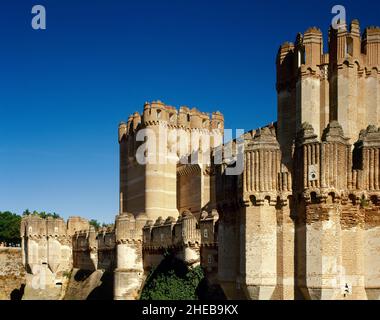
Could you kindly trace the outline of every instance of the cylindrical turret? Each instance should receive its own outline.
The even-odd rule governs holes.
[[[179,111],[178,122],[177,120],[178,125],[185,128],[189,128],[190,126],[190,111],[188,107],[184,106],[180,107]]]
[[[140,124],[141,122],[141,117],[139,113],[137,112],[136,111],[133,115],[133,130],[135,131]]]
[[[311,66],[319,66],[321,63],[321,57],[323,53],[323,43],[322,34],[321,30],[315,27],[312,27],[307,30],[304,35],[303,39],[303,43],[305,51],[305,64]]]
[[[159,101],[154,101],[150,103],[146,102],[144,106],[143,119],[145,125],[149,125],[155,123],[157,123],[157,121],[168,121],[168,117],[167,112],[165,108],[165,104],[162,102],[158,100]]]
[[[363,35],[363,49],[364,53],[366,56],[366,63],[370,66],[380,66],[380,27],[377,27],[373,26],[366,29]]]
[[[118,138],[119,144],[122,140],[122,139],[126,138],[126,137],[128,134],[128,127],[127,123],[123,122],[122,121],[119,125],[118,132]]]
[[[223,114],[218,111],[217,112],[213,112],[211,116],[211,129],[219,129],[223,131],[224,129],[224,118]]]
[[[201,113],[195,108],[191,110],[190,119],[190,127],[193,128],[201,129],[202,127],[202,122]]]
[[[185,263],[194,267],[200,264],[200,247],[201,237],[200,230],[197,226],[197,220],[190,211],[185,211],[182,215],[182,240],[184,245],[183,252],[183,259]]]
[[[69,236],[73,236],[76,231],[87,230],[89,229],[89,221],[86,219],[79,217],[69,217],[68,221],[67,222],[67,233]]]
[[[115,230],[116,242],[122,242],[126,240],[131,239],[131,230],[135,230],[135,219],[133,215],[131,214],[121,214],[116,217],[115,226]]]
[[[142,244],[141,239],[135,239],[136,229],[136,220],[132,214],[121,214],[116,217],[115,227],[116,247],[116,254],[117,252],[116,263],[117,267],[115,271],[114,288],[114,298],[117,300],[133,300],[138,298],[144,276],[143,262],[142,257]]]

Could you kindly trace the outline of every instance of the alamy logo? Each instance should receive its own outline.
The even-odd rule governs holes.
[[[194,164],[211,165],[211,158],[214,164],[219,165],[226,164],[226,175],[240,175],[244,169],[244,130],[240,129],[236,130],[235,134],[237,138],[232,142],[233,130],[227,129],[224,130],[224,137],[218,130],[212,131],[208,134],[199,132],[195,130],[189,133],[184,130],[169,130],[162,128],[157,132],[149,128],[145,128],[138,131],[136,137],[136,141],[143,142],[136,150],[136,160],[139,165],[154,164]],[[223,137],[224,141],[230,141],[223,145]]]
[[[32,288],[36,290],[44,290],[46,287],[46,271],[44,267],[43,269],[43,266],[36,265],[33,269],[33,276],[31,284],[32,284]]]
[[[332,9],[331,13],[334,14],[336,14],[332,20],[331,24],[334,29],[337,30],[338,30],[345,27],[346,25],[346,10],[344,6],[342,5],[335,5]]]
[[[31,23],[32,28],[35,30],[45,30],[46,28],[46,10],[44,6],[40,5],[35,5],[30,12],[36,16],[33,16]]]

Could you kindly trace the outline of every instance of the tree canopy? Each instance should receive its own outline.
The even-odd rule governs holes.
[[[18,215],[14,213],[7,211],[3,212],[0,212],[0,242],[5,242],[9,244],[20,244],[21,240],[20,236],[20,232],[21,216]]]
[[[95,228],[95,230],[98,230],[101,226],[101,225],[97,220],[93,219],[91,220],[90,220],[89,224]]]
[[[22,217],[15,213],[9,211],[0,212],[0,242],[4,242],[8,244],[21,244],[20,229],[21,221]],[[35,210],[31,212],[31,211],[27,209],[23,212],[22,216],[27,216],[31,215],[38,216],[42,218],[52,217],[52,218],[56,219],[61,217],[56,213],[50,213],[43,211],[39,212]]]
[[[27,209],[23,212],[23,216],[27,216],[31,215],[38,216],[45,219],[45,218],[50,217],[54,218],[55,219],[60,218],[60,215],[54,212],[52,213],[47,212],[43,211],[39,212],[34,210],[33,212],[30,212],[29,209]]]
[[[222,289],[218,285],[210,283],[200,265],[194,268],[189,268],[183,261],[178,259],[173,252],[168,251],[164,254],[164,258],[160,264],[151,271],[146,281],[140,297],[141,300],[225,300],[226,298]]]

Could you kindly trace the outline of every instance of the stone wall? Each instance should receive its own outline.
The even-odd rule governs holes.
[[[5,300],[18,299],[21,297],[22,287],[25,283],[25,270],[22,264],[21,248],[0,248],[0,300]]]

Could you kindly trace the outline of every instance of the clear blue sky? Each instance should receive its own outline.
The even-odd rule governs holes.
[[[349,19],[358,18],[363,26],[380,24],[380,1],[313,1],[318,7],[311,6],[306,0],[267,1],[155,0],[52,0],[46,1],[2,0],[0,22],[0,209],[21,213],[26,208],[60,213],[65,218],[71,215],[79,215],[111,223],[118,210],[118,155],[117,128],[119,121],[127,119],[130,113],[141,110],[144,102],[159,99],[174,106],[187,105],[206,111],[219,110],[225,114],[227,128],[252,129],[276,120],[275,58],[279,45],[286,40],[293,41],[298,31],[303,32],[312,25],[321,27],[325,36],[332,17],[331,9],[334,4],[345,4]],[[36,31],[31,28],[31,7],[36,4],[45,5],[47,12],[47,31]]]

